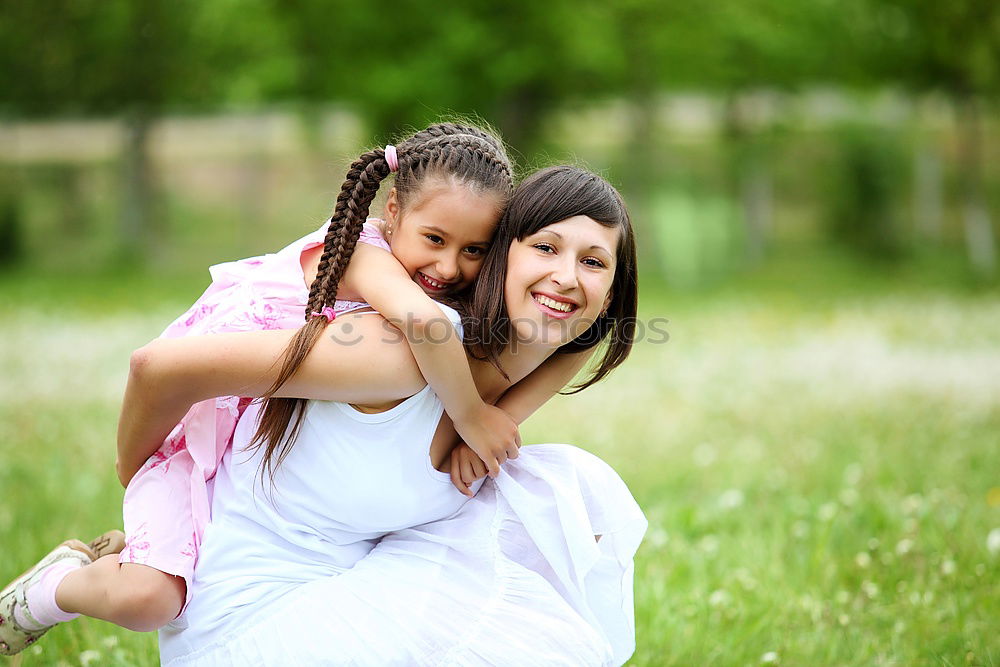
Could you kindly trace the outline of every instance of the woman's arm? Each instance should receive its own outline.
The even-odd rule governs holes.
[[[499,473],[499,466],[509,458],[516,458],[520,440],[517,425],[502,411],[484,402],[475,384],[462,343],[452,324],[437,305],[406,273],[402,265],[386,250],[367,244],[358,244],[340,286],[358,295],[405,335],[420,371],[442,402],[458,433],[483,461],[493,476]]]
[[[286,346],[296,331],[280,330],[207,335],[172,339],[157,339],[133,353],[118,429],[118,474],[125,484],[157,448],[195,402],[218,396],[261,396],[276,378]],[[376,315],[356,313],[340,317],[328,326],[295,375],[279,389],[276,396],[318,399],[377,405],[405,398],[416,393],[426,384],[407,345],[400,340],[397,332]]]

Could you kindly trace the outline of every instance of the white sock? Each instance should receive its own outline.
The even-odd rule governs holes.
[[[61,622],[72,620],[81,614],[64,612],[56,603],[56,590],[66,575],[83,565],[78,559],[68,558],[55,562],[43,570],[41,576],[26,592],[27,611],[18,605],[14,606],[14,618],[19,625],[28,630],[41,630]]]

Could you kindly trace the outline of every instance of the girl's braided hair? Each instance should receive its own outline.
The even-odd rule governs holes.
[[[295,373],[328,324],[327,318],[309,316],[335,304],[338,288],[359,238],[371,204],[382,182],[390,173],[384,149],[375,149],[364,153],[352,163],[337,199],[325,239],[316,277],[311,286],[305,313],[306,321],[287,346],[278,377],[263,396],[264,408],[250,448],[266,447],[260,473],[268,471],[271,476],[289,452],[302,423],[304,399],[274,397],[275,392]],[[396,146],[398,163],[394,184],[401,211],[418,195],[426,177],[438,177],[469,188],[475,192],[495,196],[501,211],[513,192],[513,169],[502,143],[496,136],[473,126],[454,123],[438,123],[416,133]]]

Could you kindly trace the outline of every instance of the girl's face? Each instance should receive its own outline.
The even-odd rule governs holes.
[[[559,347],[584,333],[610,303],[619,233],[617,228],[605,226],[586,216],[575,216],[546,226],[521,240],[515,240],[510,247],[505,288],[505,304],[516,339],[523,343]]]
[[[479,194],[460,184],[431,180],[420,190],[418,199],[402,212],[394,189],[390,192],[386,207],[386,230],[392,253],[418,285],[430,296],[434,298],[458,292],[468,287],[477,278],[499,218],[500,207],[495,196]]]

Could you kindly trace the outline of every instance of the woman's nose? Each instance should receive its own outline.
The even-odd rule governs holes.
[[[554,283],[565,289],[571,289],[576,287],[577,283],[576,264],[575,260],[567,258],[559,262],[553,269],[551,277]]]

